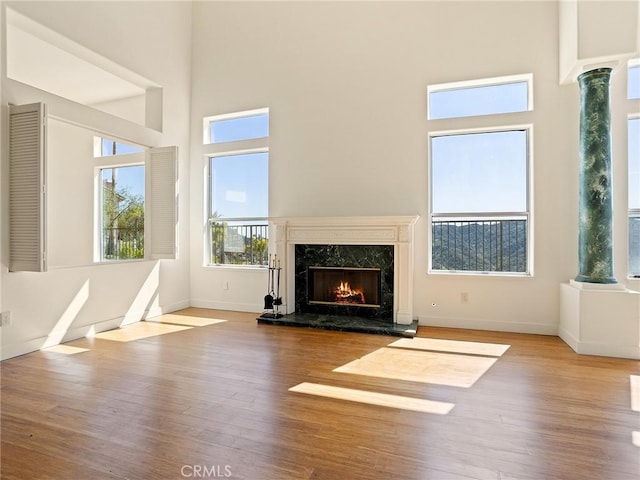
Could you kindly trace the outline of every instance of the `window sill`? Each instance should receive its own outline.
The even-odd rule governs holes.
[[[141,258],[143,259],[134,259],[112,260],[100,260],[93,263],[94,266],[107,265],[114,265],[134,263],[149,262],[156,261],[153,259]]]
[[[244,265],[222,264],[210,264],[208,265],[203,265],[203,269],[222,270],[226,270],[249,271],[268,271],[267,266],[251,265]]]
[[[487,278],[519,278],[528,279],[533,278],[533,274],[529,272],[519,273],[521,272],[484,272],[468,271],[446,270],[428,270],[426,275],[443,276],[467,276]]]

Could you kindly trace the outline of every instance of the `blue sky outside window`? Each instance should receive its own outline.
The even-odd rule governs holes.
[[[211,214],[217,214],[218,218],[268,217],[268,152],[212,157],[210,161],[210,181],[211,203],[210,210]]]
[[[106,156],[119,155],[135,153],[140,153],[144,151],[143,147],[139,147],[105,138],[101,138],[101,155]],[[115,146],[115,152],[113,151]]]
[[[110,182],[115,178],[117,191],[125,191],[132,195],[144,197],[145,173],[145,167],[142,165],[138,165],[134,166],[130,166],[101,169],[103,183]]]
[[[628,74],[627,99],[640,99],[640,65],[636,65],[628,68]]]
[[[256,115],[220,120],[215,120],[210,122],[210,143],[218,143],[268,137],[269,133],[269,116],[266,112],[265,114]]]
[[[523,130],[504,131],[440,136],[431,138],[432,156],[432,213],[527,212],[527,132]]]
[[[436,90],[429,93],[429,119],[438,119],[462,117],[527,111],[529,107],[528,81],[492,85]]]

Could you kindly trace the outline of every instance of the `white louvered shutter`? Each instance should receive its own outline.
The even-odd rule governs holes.
[[[9,235],[10,245],[9,271],[29,271],[42,272],[46,271],[46,181],[46,108],[43,103],[16,106],[9,106],[9,148],[10,168],[9,172],[10,192],[9,201],[10,231]]]
[[[145,169],[147,178],[147,190],[145,196],[149,220],[145,228],[149,233],[149,253],[151,259],[175,259],[177,255],[177,244],[176,239],[178,218],[177,213],[177,182],[178,178],[177,165],[177,146],[154,148],[148,151]]]

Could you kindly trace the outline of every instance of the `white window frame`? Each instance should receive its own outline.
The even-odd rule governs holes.
[[[144,229],[145,250],[143,258],[133,259],[125,259],[107,260],[102,257],[103,247],[103,207],[104,195],[101,172],[105,169],[112,168],[118,168],[136,166],[141,166],[145,167],[145,177],[146,175],[146,159],[147,153],[144,151],[139,153],[121,154],[113,156],[102,156],[94,157],[94,259],[94,263],[105,264],[110,264],[130,262],[139,262],[149,259],[149,252],[147,247],[149,244],[147,224]],[[148,219],[148,207],[146,185],[145,186],[145,219]]]
[[[211,171],[211,158],[260,153],[269,154],[269,136],[249,139],[215,143],[210,143],[211,133],[211,123],[215,121],[226,120],[260,115],[265,114],[270,115],[269,107],[208,116],[203,118],[203,142],[204,162],[203,169],[205,173],[204,178],[204,230],[203,266],[209,268],[254,269],[263,269],[267,266],[259,265],[210,264],[212,243],[211,232],[212,213],[211,209],[212,199],[211,183],[210,179]],[[265,220],[268,225],[269,219],[268,217],[256,217],[224,218],[225,222]]]
[[[462,275],[479,275],[528,277],[533,275],[533,234],[532,192],[533,124],[523,124],[521,125],[507,125],[485,128],[474,128],[429,132],[428,152],[429,160],[428,176],[429,188],[429,217],[428,240],[428,274],[447,275],[455,274]],[[508,211],[496,212],[433,212],[433,191],[432,184],[433,180],[432,139],[436,137],[503,132],[511,131],[525,131],[527,139],[526,150],[526,210],[522,212],[512,212]],[[461,270],[442,270],[433,268],[433,225],[434,219],[459,219],[463,221],[475,220],[482,221],[500,219],[505,220],[522,218],[526,218],[527,226],[526,233],[527,237],[526,256],[527,267],[525,272],[521,272]]]

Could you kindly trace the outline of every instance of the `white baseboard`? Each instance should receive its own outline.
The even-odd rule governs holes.
[[[483,319],[468,318],[435,317],[427,316],[418,316],[419,326],[425,326],[481,330],[498,331],[516,333],[523,333],[558,336],[558,324],[542,324],[522,322],[511,322],[487,320]]]
[[[575,337],[566,329],[560,326],[558,336],[568,345],[575,351],[578,352],[579,340]]]
[[[41,349],[47,339],[45,336],[41,338],[34,339],[18,344],[6,345],[2,345],[2,348],[0,350],[0,360],[4,360],[15,357],[30,353]]]
[[[183,301],[172,303],[174,304],[165,305],[160,307],[147,310],[144,314],[143,319],[147,319],[156,317],[161,315],[170,313],[187,308],[192,306],[189,300],[181,300]]]
[[[232,311],[255,313],[261,313],[264,309],[264,304],[250,303],[228,302],[211,301],[209,300],[192,299],[190,303],[192,307],[201,308]]]
[[[136,312],[129,312],[125,315],[91,324],[77,327],[66,331],[60,332],[52,331],[47,337],[41,337],[16,344],[10,345],[2,345],[0,353],[0,361],[33,352],[38,350],[110,330],[139,321],[169,313],[189,307],[190,305],[188,299],[171,304],[144,311]],[[59,338],[61,340],[52,342],[51,338]]]
[[[52,331],[49,336],[45,336],[19,343],[10,345],[3,345],[0,355],[0,360],[4,360],[36,351],[81,338],[101,332],[117,328],[123,324],[124,317],[120,317],[111,319],[61,332]],[[52,338],[60,338],[60,340],[52,341]]]

